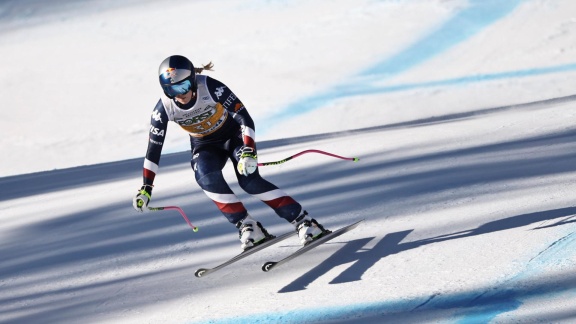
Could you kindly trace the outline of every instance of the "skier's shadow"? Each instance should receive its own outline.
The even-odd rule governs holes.
[[[278,291],[280,293],[292,292],[306,289],[308,285],[337,266],[353,263],[333,279],[329,284],[336,284],[361,280],[362,275],[376,263],[387,256],[423,246],[429,244],[490,233],[539,223],[534,230],[563,225],[576,222],[576,206],[552,210],[520,215],[487,223],[475,229],[453,233],[416,241],[401,243],[413,230],[409,230],[387,234],[371,249],[362,248],[376,237],[370,237],[343,243],[344,246],[317,266]],[[555,223],[544,225],[543,222],[564,217]]]

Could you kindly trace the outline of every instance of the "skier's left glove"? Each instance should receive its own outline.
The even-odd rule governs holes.
[[[253,173],[257,170],[258,165],[256,152],[253,148],[245,146],[238,152],[239,160],[237,165],[237,169],[238,173],[242,175],[247,176]]]
[[[140,212],[147,211],[148,209],[148,204],[151,199],[151,195],[152,187],[151,185],[143,185],[136,196],[133,199],[133,205],[134,209]]]

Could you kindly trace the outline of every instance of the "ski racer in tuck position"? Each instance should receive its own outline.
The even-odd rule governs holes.
[[[255,137],[255,125],[247,110],[238,97],[223,83],[208,76],[199,74],[204,70],[211,70],[212,63],[197,69],[187,57],[175,55],[167,58],[161,63],[158,73],[163,93],[152,112],[148,146],[143,166],[143,184],[133,200],[133,207],[140,212],[145,211],[151,199],[154,180],[159,168],[160,159],[168,122],[172,121],[189,133],[192,157],[191,164],[197,183],[205,193],[216,205],[229,222],[235,225],[239,231],[241,248],[245,250],[265,241],[271,237],[261,223],[251,217],[243,204],[233,192],[223,177],[222,171],[228,159],[232,162],[239,185],[245,191],[261,200],[274,210],[277,215],[294,225],[298,236],[303,245],[322,236],[327,231],[317,221],[309,217],[300,204],[276,186],[259,175]]]

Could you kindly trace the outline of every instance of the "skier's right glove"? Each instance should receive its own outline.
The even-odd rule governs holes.
[[[150,185],[143,185],[136,196],[133,199],[133,208],[140,212],[147,211],[148,209],[148,204],[151,199],[152,186]]]
[[[258,165],[256,152],[254,148],[248,147],[244,147],[238,152],[239,160],[237,165],[237,169],[238,173],[244,176],[248,176],[256,171]]]

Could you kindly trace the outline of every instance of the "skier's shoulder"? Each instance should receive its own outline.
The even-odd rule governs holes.
[[[154,109],[153,114],[164,117],[169,120],[172,120],[173,115],[176,108],[176,105],[173,100],[168,97],[164,94],[161,94],[161,96],[157,104]]]
[[[155,110],[164,110],[164,111],[168,110],[171,105],[172,100],[165,95],[166,94],[161,94],[161,96],[155,108]]]
[[[212,93],[218,89],[223,88],[227,88],[227,86],[222,82],[216,79],[206,75],[198,75],[197,77],[197,81],[198,83],[203,82],[206,86],[208,90],[208,91]]]
[[[206,80],[205,82],[207,91],[214,100],[214,101],[223,103],[231,98],[236,99],[236,97],[228,86],[222,82],[209,76],[205,76]]]

